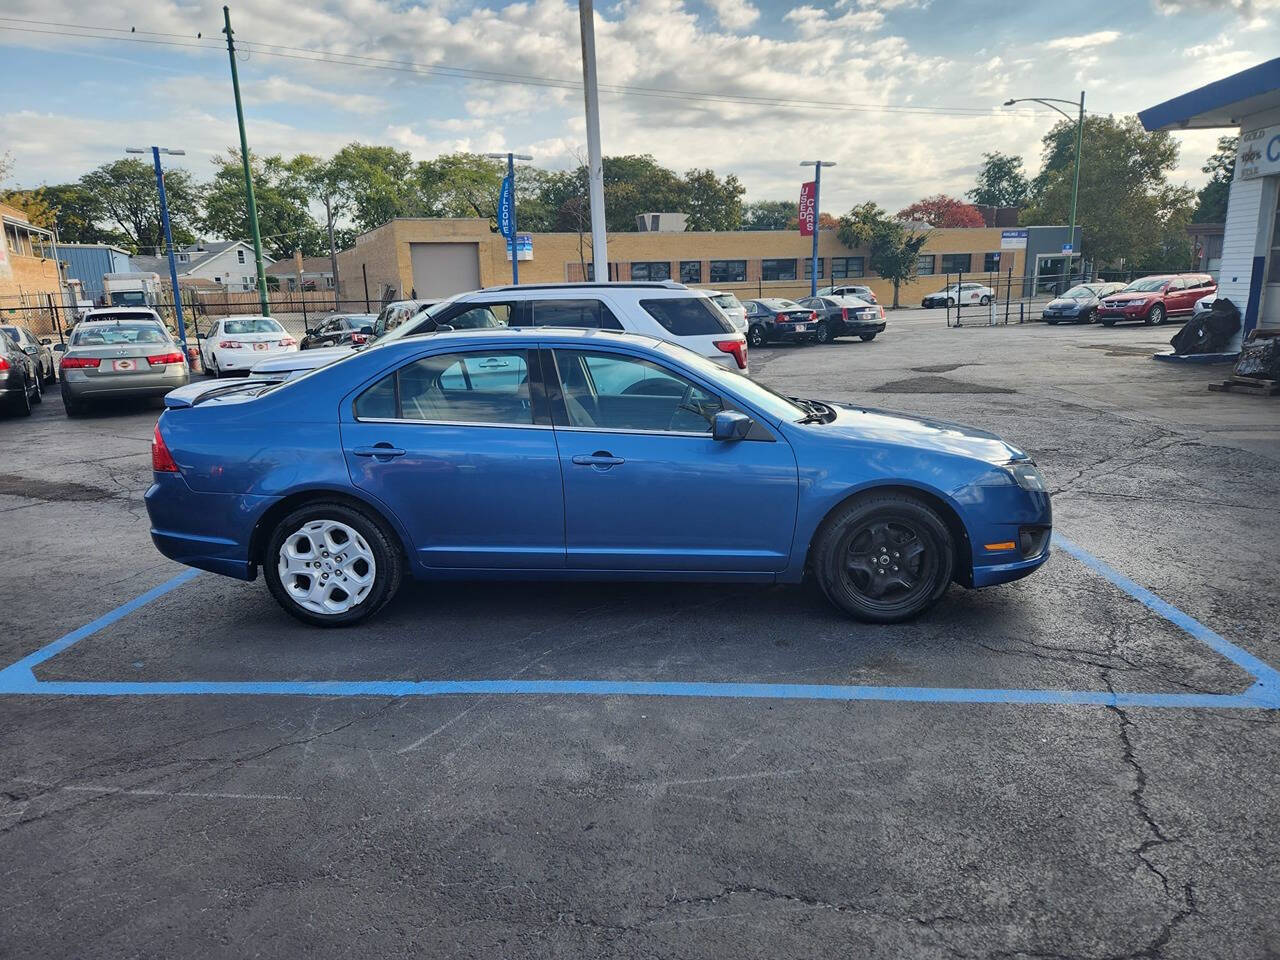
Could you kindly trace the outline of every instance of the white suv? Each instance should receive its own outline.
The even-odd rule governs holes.
[[[691,289],[675,282],[620,282],[606,283],[538,284],[497,287],[455,295],[429,307],[375,341],[379,342],[432,333],[440,329],[470,329],[490,327],[560,327],[614,330],[648,336],[680,345],[735,372],[748,373],[747,340],[706,291]],[[287,360],[269,361],[254,368],[253,376],[293,376],[350,352],[349,347],[304,351]]]

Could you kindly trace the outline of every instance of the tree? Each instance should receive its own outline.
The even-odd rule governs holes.
[[[1218,139],[1216,152],[1210,156],[1202,168],[1202,172],[1210,174],[1210,181],[1197,193],[1197,206],[1191,218],[1198,223],[1218,223],[1225,222],[1230,184],[1234,176],[1235,161],[1239,143],[1239,136],[1225,136]]]
[[[129,239],[119,230],[104,226],[108,218],[102,203],[96,195],[78,183],[66,183],[44,188],[45,200],[55,212],[55,220],[60,240],[67,243],[104,244],[120,245],[129,243]]]
[[[819,230],[839,230],[840,221],[832,214],[823,211],[819,213],[818,222]],[[786,223],[786,229],[790,231],[795,231],[799,229],[799,223],[798,216],[794,216]]]
[[[78,184],[100,203],[105,222],[118,227],[126,242],[138,251],[159,252],[164,250],[164,237],[153,165],[134,158],[127,158],[105,164],[84,175]],[[165,185],[172,233],[175,244],[190,243],[196,238],[192,230],[199,212],[199,192],[190,173],[179,167],[165,172]]]
[[[19,189],[8,191],[0,191],[0,201],[21,211],[28,221],[34,225],[48,229],[54,227],[56,213],[48,202],[43,187],[33,189]]]
[[[502,181],[505,175],[505,165],[477,154],[457,153],[443,156],[418,164],[414,173],[419,193],[428,215],[444,217],[484,217],[496,223],[498,202]]]
[[[1109,264],[1124,260],[1132,264],[1159,265],[1162,258],[1185,259],[1178,251],[1189,252],[1190,242],[1185,230],[1196,199],[1192,190],[1170,184],[1168,174],[1177,167],[1178,145],[1169,132],[1145,132],[1136,117],[1086,116],[1083,134],[1077,224],[1083,227],[1084,247],[1096,263]],[[1019,218],[1023,224],[1064,224],[1068,222],[1074,170],[1076,122],[1063,120],[1044,137],[1044,167],[1033,183],[1033,199]]]
[[[1022,158],[997,151],[983,154],[984,161],[977,175],[975,187],[965,194],[975,204],[995,206],[1020,206],[1027,201],[1029,194],[1029,184],[1024,172]]]
[[[985,222],[981,214],[975,206],[943,194],[939,194],[920,200],[898,212],[897,218],[906,221],[919,221],[938,228],[969,227],[984,227]]]
[[[307,182],[282,157],[254,155],[250,158],[258,223],[264,251],[275,260],[289,258],[298,249],[309,257],[328,253],[327,237],[309,213],[309,203],[312,195]],[[229,240],[249,238],[252,234],[245,194],[242,161],[238,151],[230,148],[226,156],[214,158],[215,172],[212,181],[203,188],[204,213],[200,220],[201,228],[210,234]]]
[[[688,214],[687,229],[697,231],[714,231],[736,230],[741,226],[743,218],[743,207],[742,198],[745,193],[745,188],[734,174],[730,174],[721,180],[712,169],[692,169],[685,174],[684,183],[687,195],[681,210]]]
[[[798,218],[798,205],[797,201],[780,200],[778,201],[760,201],[746,205],[744,212],[743,229],[750,230],[781,230],[792,229]]]
[[[894,289],[893,307],[898,309],[900,285],[916,276],[920,251],[932,235],[932,231],[918,231],[888,217],[886,212],[873,202],[869,201],[854,208],[839,221],[838,237],[845,246],[851,248],[867,248],[870,252],[870,266],[882,277],[891,281]]]
[[[389,147],[367,145],[354,142],[342,148],[330,161],[330,174],[336,192],[347,206],[353,225],[360,231],[371,230],[397,217],[420,216],[426,212],[414,171],[415,165],[410,153]]]

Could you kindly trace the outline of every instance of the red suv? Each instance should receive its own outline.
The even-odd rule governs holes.
[[[1112,326],[1119,321],[1140,320],[1149,325],[1159,325],[1171,316],[1192,314],[1196,300],[1216,292],[1217,282],[1208,274],[1181,274],[1146,277],[1132,282],[1123,290],[1103,298],[1097,310],[1097,317],[1105,326]]]

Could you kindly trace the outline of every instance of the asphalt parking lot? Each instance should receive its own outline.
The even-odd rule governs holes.
[[[623,957],[1256,957],[1280,955],[1280,718],[1268,666],[1279,666],[1280,406],[1258,398],[1208,393],[1204,385],[1226,371],[1151,362],[1172,329],[1032,326],[944,328],[941,312],[905,311],[877,341],[752,351],[753,375],[784,392],[927,414],[994,429],[1034,454],[1050,481],[1062,547],[1035,577],[975,593],[956,588],[918,623],[874,628],[839,617],[814,588],[611,584],[409,585],[378,619],[349,631],[315,631],[288,619],[262,586],[183,572],[152,549],[143,504],[155,407],[125,405],[67,421],[54,391],[29,420],[0,419],[0,527],[5,534],[0,670],[44,650],[29,672],[48,688],[0,693],[0,838],[7,903],[0,920],[0,954],[28,957],[300,956]]]

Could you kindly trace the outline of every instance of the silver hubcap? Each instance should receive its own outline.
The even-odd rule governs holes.
[[[303,608],[316,614],[331,615],[344,613],[363,601],[375,583],[376,565],[373,553],[365,539],[351,527],[336,520],[318,519],[308,522],[285,539],[280,549],[278,560],[278,572],[285,590]]]

